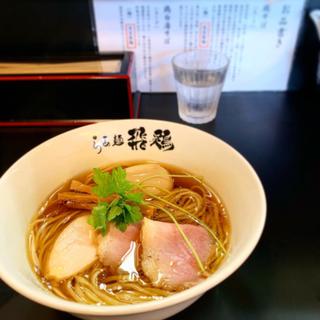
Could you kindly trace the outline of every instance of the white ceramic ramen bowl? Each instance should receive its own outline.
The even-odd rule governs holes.
[[[163,121],[149,120],[122,120],[116,121],[102,122],[72,130],[46,141],[26,154],[7,170],[0,180],[0,277],[17,292],[34,301],[52,308],[65,311],[86,319],[127,319],[154,320],[163,319],[173,315],[187,307],[238,269],[251,253],[259,240],[264,226],[266,215],[266,201],[262,185],[252,167],[240,154],[227,144],[209,134],[185,125]],[[63,300],[44,289],[32,271],[28,262],[26,252],[26,230],[31,219],[48,195],[65,181],[80,173],[101,165],[128,160],[154,160],[178,166],[203,177],[213,187],[223,200],[230,215],[232,234],[230,254],[218,270],[208,278],[194,287],[159,301],[123,306],[105,306],[87,305]]]

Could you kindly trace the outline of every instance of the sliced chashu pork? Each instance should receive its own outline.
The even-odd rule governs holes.
[[[99,260],[106,266],[116,269],[121,263],[126,254],[129,252],[132,247],[132,242],[137,241],[139,238],[141,224],[134,224],[128,225],[126,230],[123,232],[117,229],[114,224],[109,224],[108,231],[105,236],[99,235],[98,238],[98,252]]]
[[[176,224],[150,220],[144,217],[141,233],[142,249],[142,268],[145,274],[156,286],[168,289],[180,289],[190,287],[202,279],[199,273],[199,268],[194,257],[175,225]],[[180,224],[180,226],[192,244],[195,250],[198,254],[202,262],[206,263],[214,248],[211,238],[208,233],[203,227],[187,224]]]
[[[95,232],[92,227],[88,223],[88,214],[75,219],[62,231],[56,240],[51,251],[45,270],[45,276],[50,279],[53,278],[58,281],[79,273],[89,267],[97,258],[97,251],[95,241]]]

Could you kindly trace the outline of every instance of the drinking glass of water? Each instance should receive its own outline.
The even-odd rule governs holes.
[[[215,119],[221,93],[229,63],[229,59],[224,54],[210,50],[195,50],[178,54],[172,58],[172,62],[178,100],[178,109],[180,118],[185,121],[190,123],[197,124],[207,123]]]

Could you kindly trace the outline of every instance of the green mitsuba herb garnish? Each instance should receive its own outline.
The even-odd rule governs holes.
[[[114,223],[117,228],[123,232],[124,232],[129,224],[137,223],[142,220],[142,214],[138,205],[143,203],[143,193],[132,193],[134,185],[126,179],[126,172],[121,166],[112,170],[111,174],[107,172],[104,172],[98,168],[93,169],[93,179],[96,184],[91,191],[99,197],[98,205],[93,208],[90,216],[88,222],[95,230],[99,230],[105,236],[107,232],[107,224],[110,222]],[[112,195],[116,197],[109,203],[103,200],[105,198]]]

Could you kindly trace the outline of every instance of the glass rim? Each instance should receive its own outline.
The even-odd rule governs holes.
[[[190,53],[205,52],[209,53],[216,54],[223,57],[225,59],[225,63],[220,67],[218,67],[210,69],[201,69],[201,72],[212,72],[212,70],[217,71],[226,70],[228,67],[230,63],[230,59],[226,54],[222,52],[217,50],[207,49],[191,49],[193,50],[189,50],[175,54],[171,59],[172,66],[175,68],[182,70],[193,71],[197,71],[192,69],[181,66],[176,63],[176,59],[177,59],[182,56]]]

